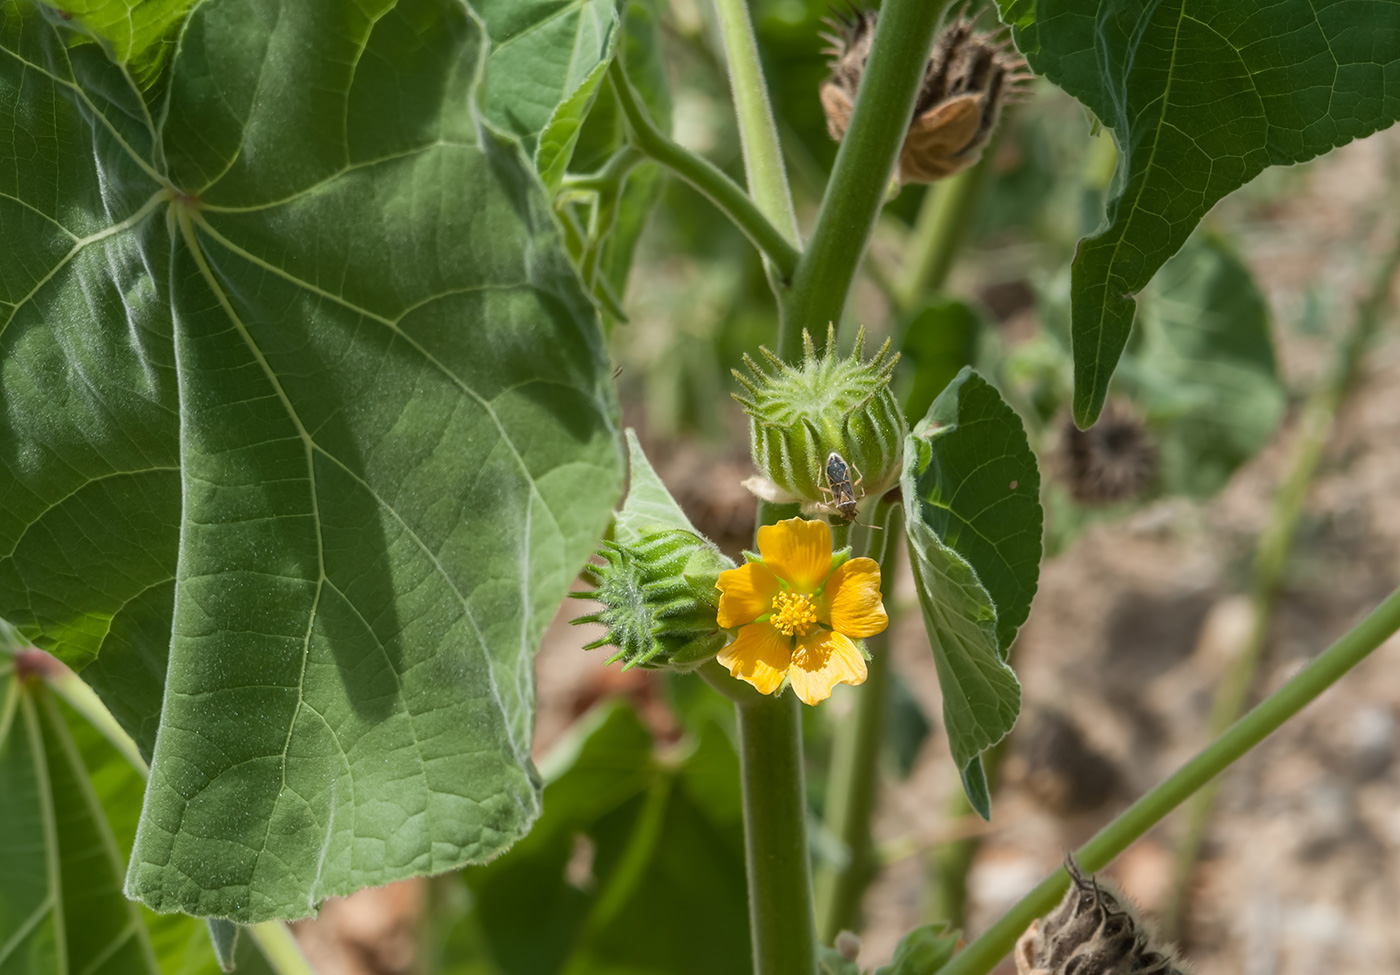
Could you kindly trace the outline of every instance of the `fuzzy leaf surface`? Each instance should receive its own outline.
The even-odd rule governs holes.
[[[950,749],[965,777],[979,754],[1010,732],[1020,708],[1020,685],[1004,659],[1017,628],[1025,620],[1038,578],[1042,527],[1038,471],[1018,417],[989,383],[965,367],[943,392],[906,440],[902,489],[909,549],[924,617],[939,676]]]
[[[568,164],[583,123],[593,103],[616,48],[619,23],[616,0],[472,0],[486,24],[492,47],[488,71],[487,115],[494,124],[520,138],[548,186],[556,187]]]
[[[248,921],[309,915],[323,897],[493,857],[525,833],[538,814],[540,782],[529,758],[533,714],[532,653],[569,584],[600,536],[622,485],[615,407],[597,317],[567,261],[538,178],[516,144],[480,124],[479,85],[487,38],[469,9],[454,0],[209,0],[191,12],[151,106],[128,71],[95,43],[72,45],[71,24],[26,1],[0,6],[0,611],[32,641],[80,669],[152,762],[126,890],[156,909]]]
[[[1205,5],[1185,0],[998,0],[999,9],[1033,68],[1087,105],[1113,132],[1120,156],[1104,229],[1080,242],[1073,269],[1074,414],[1083,427],[1097,418],[1133,322],[1136,296],[1216,202],[1270,166],[1301,162],[1392,124],[1400,115],[1400,5],[1388,0],[1247,0]]]

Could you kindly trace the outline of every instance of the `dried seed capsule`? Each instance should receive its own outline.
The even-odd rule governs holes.
[[[1087,430],[1079,430],[1071,420],[1066,420],[1060,443],[1057,467],[1073,498],[1083,504],[1106,504],[1135,499],[1147,493],[1154,485],[1158,470],[1158,448],[1150,432],[1127,408],[1115,402],[1110,402],[1095,425]]]
[[[1092,875],[1085,875],[1070,854],[1064,862],[1073,882],[1058,907],[1044,918],[1034,921],[1017,942],[1014,954],[1018,975],[1187,975],[1188,970],[1177,960],[1174,950],[1158,946],[1126,899],[1109,890]]]
[[[945,178],[975,163],[989,140],[1004,104],[1024,97],[1032,77],[1024,60],[1012,49],[1007,35],[996,36],[975,30],[977,18],[960,13],[942,28],[933,47],[899,160],[898,179],[905,183],[927,183]],[[846,15],[835,15],[827,21],[833,32],[823,35],[829,42],[831,76],[821,86],[820,95],[832,137],[838,141],[844,137],[870,51],[878,16],[876,11],[854,8]]]
[[[587,650],[611,644],[619,649],[607,662],[624,661],[624,670],[636,666],[691,670],[716,654],[728,639],[716,622],[720,595],[715,586],[721,572],[734,566],[713,544],[694,533],[673,528],[648,532],[629,544],[606,542],[599,554],[604,564],[585,567],[584,576],[595,588],[590,592],[570,593],[576,598],[596,600],[602,607],[598,612],[575,619],[573,623],[600,623],[608,628],[606,636],[585,646]]]
[[[862,360],[863,328],[850,357],[836,356],[834,328],[829,328],[825,355],[817,358],[810,335],[804,332],[806,354],[798,367],[783,362],[766,349],[760,349],[775,370],[769,374],[748,356],[744,358],[752,375],[733,372],[747,394],[734,394],[751,418],[751,455],[762,477],[746,485],[769,501],[802,501],[814,510],[835,511],[848,521],[861,497],[881,495],[898,481],[905,428],[902,414],[889,386],[891,372],[899,357],[890,353],[888,340],[872,360]],[[831,482],[834,473],[840,485]]]

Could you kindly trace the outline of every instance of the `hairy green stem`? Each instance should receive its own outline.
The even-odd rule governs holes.
[[[318,975],[306,959],[287,925],[279,921],[271,921],[248,926],[244,929],[252,938],[276,975]]]
[[[872,652],[866,682],[848,692],[854,699],[853,709],[838,724],[833,746],[825,808],[825,830],[845,848],[848,857],[841,864],[825,863],[818,869],[815,884],[819,937],[822,943],[831,944],[842,929],[855,929],[864,893],[875,872],[876,859],[870,826],[878,794],[879,755],[889,686],[891,649],[887,631],[867,641]],[[873,512],[873,524],[881,527],[866,532],[864,553],[880,562],[882,597],[890,605],[902,535],[898,507],[882,499]]]
[[[1358,306],[1349,335],[1341,348],[1330,380],[1310,397],[1302,414],[1288,475],[1275,498],[1267,527],[1258,540],[1254,562],[1252,591],[1250,597],[1251,624],[1249,634],[1217,690],[1208,724],[1209,735],[1217,735],[1233,722],[1244,709],[1267,643],[1271,618],[1306,498],[1343,403],[1355,384],[1363,357],[1384,317],[1395,276],[1400,269],[1400,241],[1396,242],[1377,273],[1365,298]],[[1187,810],[1187,822],[1176,850],[1176,871],[1172,893],[1162,921],[1165,935],[1176,940],[1182,928],[1190,879],[1202,847],[1221,784],[1217,779],[1193,796]]]
[[[931,186],[926,194],[912,232],[909,256],[899,276],[893,283],[893,295],[898,311],[909,312],[929,294],[942,288],[952,267],[955,256],[965,239],[977,206],[990,179],[991,162],[1000,135],[995,135],[977,164]]]
[[[794,361],[801,352],[800,330],[807,326],[817,333],[823,324],[840,321],[853,280],[885,197],[891,174],[907,131],[945,0],[887,0],[882,6],[869,58],[846,133],[843,137],[810,241],[799,264],[784,309],[785,330],[780,337],[779,356]]]
[[[1353,668],[1400,629],[1400,589],[1396,590],[1376,609],[1293,678],[1248,713],[1186,763],[1180,769],[1109,823],[1078,851],[1077,858],[1085,870],[1096,871],[1104,867],[1162,819],[1229,766],[1251,750]],[[1016,940],[1031,922],[1051,910],[1069,883],[1062,867],[1045,879],[971,944],[940,969],[937,975],[987,975],[1012,949]]]
[[[799,252],[792,242],[771,222],[743,189],[708,160],[682,147],[661,132],[647,114],[643,105],[627,79],[621,62],[615,59],[609,70],[634,145],[645,154],[673,171],[709,198],[771,261],[779,279],[784,282],[791,280],[798,263]]]
[[[813,975],[816,971],[816,936],[807,844],[805,791],[800,706],[795,693],[787,692],[744,703],[736,703],[745,830],[745,844],[754,975]]]
[[[758,208],[794,248],[800,246],[800,236],[774,118],[762,72],[756,41],[745,0],[715,0],[735,106],[749,192]]]

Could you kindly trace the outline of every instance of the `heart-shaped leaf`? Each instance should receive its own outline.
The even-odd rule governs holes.
[[[539,812],[539,782],[529,758],[533,716],[531,656],[545,626],[602,532],[621,488],[620,437],[598,318],[567,262],[541,183],[516,143],[482,124],[478,90],[487,38],[469,9],[454,0],[387,0],[364,6],[329,0],[208,0],[190,13],[164,76],[146,95],[103,45],[70,45],[72,24],[25,1],[0,7],[0,443],[0,614],[84,673],[152,760],[152,772],[127,889],[156,908],[247,921],[308,915],[325,896],[492,857],[523,835]]]

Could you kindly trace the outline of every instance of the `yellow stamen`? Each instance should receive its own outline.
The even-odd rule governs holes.
[[[770,622],[784,636],[806,636],[817,623],[816,611],[810,596],[798,593],[780,592],[774,597]]]

